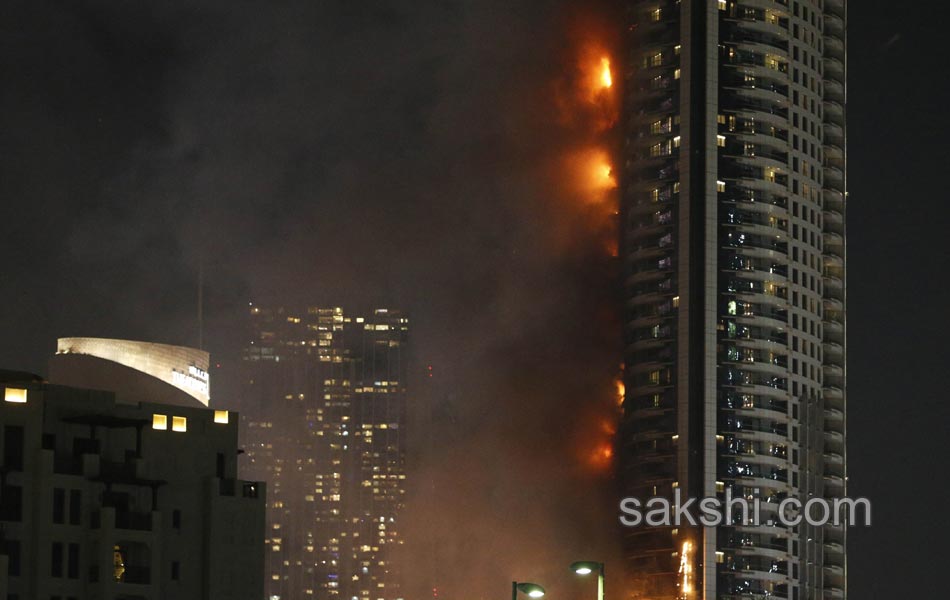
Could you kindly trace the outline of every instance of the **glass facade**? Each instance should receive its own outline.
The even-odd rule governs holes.
[[[402,544],[400,515],[405,493],[406,353],[408,319],[398,311],[379,309],[366,316],[351,316],[339,308],[308,308],[300,310],[251,306],[249,339],[242,362],[243,394],[241,400],[242,433],[247,455],[243,468],[268,482],[267,517],[267,597],[288,600],[318,597],[352,600],[396,600],[401,594],[393,565],[394,549]]]

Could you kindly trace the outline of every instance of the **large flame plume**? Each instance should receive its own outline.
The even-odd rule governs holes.
[[[573,174],[579,200],[594,214],[593,222],[601,242],[603,261],[609,261],[618,255],[617,238],[617,216],[619,211],[618,184],[612,157],[613,139],[613,128],[617,120],[618,102],[611,57],[605,45],[598,40],[585,40],[580,46],[576,63],[579,72],[574,86],[567,95],[569,101],[561,103],[562,119],[577,126],[585,144],[564,158],[567,170]],[[616,392],[607,402],[598,402],[596,412],[585,436],[586,442],[582,453],[591,467],[600,472],[609,472],[614,460],[614,441],[623,393],[623,380],[619,377],[610,385]]]

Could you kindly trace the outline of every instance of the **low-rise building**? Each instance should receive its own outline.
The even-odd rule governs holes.
[[[238,424],[237,414],[193,405],[137,401],[128,388],[118,401],[115,393],[53,384],[27,373],[0,371],[0,536],[0,597],[9,600],[56,599],[111,600],[208,599],[260,600],[263,596],[263,553],[265,491],[262,483],[237,480]]]

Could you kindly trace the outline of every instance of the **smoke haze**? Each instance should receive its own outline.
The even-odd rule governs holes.
[[[225,366],[213,374],[219,386],[228,376],[227,363],[243,342],[236,321],[248,301],[396,307],[409,311],[416,370],[431,363],[435,377],[410,382],[423,412],[446,403],[454,418],[417,426],[416,475],[407,513],[409,591],[425,594],[438,584],[442,598],[486,598],[508,593],[511,579],[539,580],[555,598],[593,594],[593,581],[575,583],[566,570],[571,560],[613,560],[618,533],[608,456],[620,350],[612,260],[614,200],[590,170],[610,167],[605,99],[589,95],[587,64],[598,61],[612,41],[596,34],[593,17],[561,2],[433,2],[119,3],[11,3],[4,23],[31,23],[30,34],[6,29],[3,39],[17,41],[2,60],[19,85],[4,88],[1,115],[18,153],[0,165],[11,202],[5,202],[6,222],[21,224],[7,238],[33,269],[12,270],[3,276],[10,289],[41,289],[40,298],[4,315],[4,330],[27,347],[3,348],[3,365],[41,371],[56,336],[89,335],[196,345],[197,265],[205,271],[205,341]]]

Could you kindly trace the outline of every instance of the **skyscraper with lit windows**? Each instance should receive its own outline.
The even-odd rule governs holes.
[[[846,485],[845,418],[846,0],[630,0],[626,2],[622,193],[622,253],[625,269],[626,394],[620,453],[625,492],[635,497],[672,496],[677,487],[685,497],[722,496],[727,488],[737,497],[761,498],[764,511],[773,510],[783,497],[844,497]],[[846,597],[846,536],[843,527],[753,527],[736,523],[716,528],[634,528],[626,531],[626,554],[635,597],[655,599],[771,598],[797,600]]]
[[[254,473],[268,483],[267,516],[267,597],[276,600],[339,598],[347,600],[396,600],[402,594],[393,560],[402,544],[400,514],[405,495],[406,353],[408,319],[398,311],[378,309],[364,316],[349,315],[339,308],[272,308],[249,306],[249,335],[241,366],[242,390],[240,402],[246,474]]]

